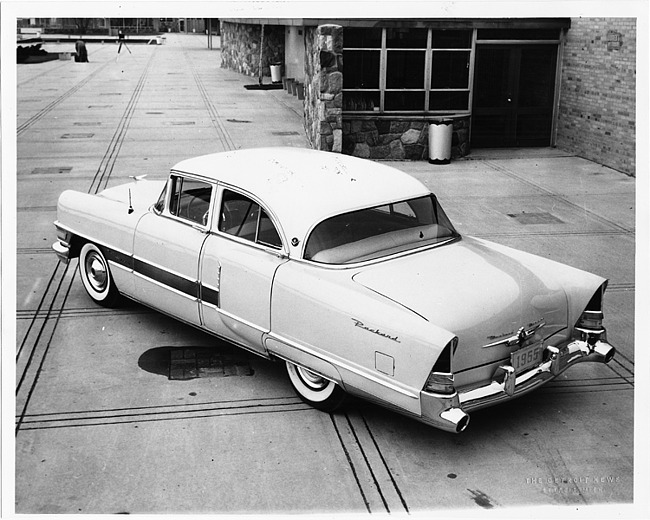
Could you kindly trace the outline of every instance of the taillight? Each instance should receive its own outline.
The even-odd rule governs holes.
[[[450,395],[455,393],[454,378],[451,368],[451,361],[457,347],[458,342],[458,338],[455,337],[445,346],[438,358],[425,384],[423,390],[427,392]]]
[[[599,340],[606,340],[605,336],[606,331],[602,324],[604,315],[602,310],[603,296],[607,283],[604,283],[594,295],[574,326],[574,336],[578,339],[585,341],[592,345]]]

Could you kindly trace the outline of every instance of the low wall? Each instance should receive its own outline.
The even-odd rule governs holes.
[[[376,117],[368,116],[349,116],[343,115],[343,153],[360,157],[374,159],[407,160],[428,160],[429,156],[428,141],[429,123],[433,118],[391,118],[387,116]],[[469,116],[445,116],[445,119],[453,119],[451,158],[458,158],[468,155],[470,151],[469,140],[469,130],[470,120]]]

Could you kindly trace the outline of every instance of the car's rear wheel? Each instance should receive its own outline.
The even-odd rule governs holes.
[[[337,409],[344,402],[346,395],[344,391],[335,383],[327,379],[312,371],[289,362],[286,362],[287,371],[293,387],[303,401],[312,406],[323,411],[331,412]]]
[[[110,307],[114,306],[118,303],[120,296],[111,274],[108,263],[100,249],[94,243],[87,243],[81,248],[79,259],[79,269],[83,285],[91,299],[98,304],[103,306]]]

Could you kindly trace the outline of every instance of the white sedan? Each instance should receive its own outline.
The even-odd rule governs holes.
[[[291,148],[269,148],[213,154],[178,162],[166,181],[139,180],[92,195],[67,190],[59,197],[54,250],[63,262],[78,257],[81,281],[91,298],[100,305],[113,306],[124,295],[269,359],[285,361],[291,383],[303,401],[325,411],[334,411],[348,394],[360,396],[447,431],[460,432],[469,424],[469,411],[520,396],[582,361],[608,363],[615,354],[602,325],[602,303],[607,281],[599,276],[484,240],[459,235],[433,194],[415,178],[386,165],[333,153]]]

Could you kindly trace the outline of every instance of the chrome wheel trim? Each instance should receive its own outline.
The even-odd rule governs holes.
[[[315,391],[321,391],[325,389],[331,382],[319,375],[309,370],[302,367],[296,366],[296,370],[297,374],[306,386]]]
[[[103,258],[95,251],[90,251],[86,257],[85,262],[86,267],[85,272],[88,281],[92,286],[94,290],[100,293],[106,291],[108,284],[108,278],[107,267]]]
[[[295,390],[307,401],[313,403],[323,403],[329,399],[334,393],[337,388],[336,383],[326,379],[311,371],[287,361],[286,364],[288,374],[291,382]]]
[[[107,262],[100,249],[94,243],[86,243],[81,250],[79,260],[79,269],[82,282],[87,292],[93,300],[99,303],[107,301],[112,291],[112,280]]]

